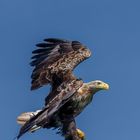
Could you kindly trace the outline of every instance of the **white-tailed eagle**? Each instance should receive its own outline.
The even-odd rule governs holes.
[[[51,86],[51,90],[49,94],[45,100],[45,107],[41,110],[36,113],[25,113],[17,118],[18,123],[23,125],[20,130],[19,134],[17,137],[18,140],[25,132],[29,131],[33,132],[40,128],[57,128],[59,133],[61,133],[65,138],[65,140],[84,140],[84,133],[79,129],[77,129],[75,121],[75,117],[80,114],[83,110],[92,100],[93,96],[97,91],[102,90],[107,90],[109,87],[109,85],[99,80],[92,81],[88,83],[84,83],[81,79],[77,78],[72,72],[75,67],[85,60],[91,56],[91,51],[86,47],[78,41],[70,41],[61,39],[49,38],[50,39],[45,39],[43,43],[37,44],[38,49],[32,52],[33,54],[31,65],[34,69],[31,76],[32,82],[31,90],[37,89],[45,85],[50,84]]]

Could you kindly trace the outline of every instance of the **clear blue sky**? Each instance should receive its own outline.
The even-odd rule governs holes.
[[[72,40],[78,40],[87,45],[93,51],[93,56],[88,60],[80,65],[74,72],[86,82],[97,79],[110,83],[110,91],[103,91],[96,95],[92,103],[77,119],[77,125],[87,134],[87,140],[140,140],[140,61],[140,0],[39,0],[0,0],[0,86],[0,95],[0,139],[6,140],[10,140],[18,133],[19,127],[16,123],[16,117],[22,112],[35,110],[41,108],[44,103],[44,99],[49,90],[48,86],[33,92],[30,91],[30,77],[32,69],[29,65],[31,55],[31,51],[36,47],[33,45],[48,37],[53,37],[64,38]],[[49,130],[40,130],[33,134],[27,134],[20,139],[24,140],[64,140],[59,135],[55,135],[55,131]]]

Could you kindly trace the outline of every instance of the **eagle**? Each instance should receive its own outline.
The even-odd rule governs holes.
[[[36,45],[37,49],[32,52],[33,56],[30,65],[33,66],[33,71],[31,77],[32,80],[31,85],[31,90],[34,90],[46,85],[50,84],[51,86],[50,92],[45,99],[45,105],[42,109],[35,112],[27,112],[22,114],[17,118],[17,122],[22,125],[18,134],[17,139],[27,132],[34,132],[40,128],[46,128],[48,129],[53,128],[58,130],[57,134],[58,133],[64,136],[65,140],[84,140],[85,136],[84,132],[77,127],[75,119],[93,99],[93,95],[97,92],[101,90],[109,90],[109,85],[103,81],[97,80],[92,81],[85,84],[82,79],[76,77],[73,73],[74,68],[82,62],[91,56],[91,51],[84,45],[78,41],[71,41],[63,39],[51,38],[46,38],[43,42]]]

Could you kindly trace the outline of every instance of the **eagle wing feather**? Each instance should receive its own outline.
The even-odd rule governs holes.
[[[50,38],[44,40],[45,42],[37,44],[36,46],[40,48],[32,52],[34,54],[32,58],[32,62],[30,63],[34,68],[34,69],[31,76],[32,80],[32,83],[31,90],[33,90],[48,84],[49,83],[51,84],[53,88],[59,86],[65,79],[69,79],[73,77],[72,71],[76,66],[89,57],[90,57],[91,53],[89,49],[88,49],[83,45],[80,42],[76,41],[61,40],[61,39]]]

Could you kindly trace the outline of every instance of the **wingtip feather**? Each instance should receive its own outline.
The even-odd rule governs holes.
[[[70,41],[64,39],[52,38],[48,38],[43,40],[46,42],[50,42],[57,43],[69,43]]]

